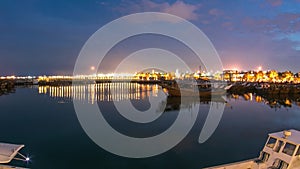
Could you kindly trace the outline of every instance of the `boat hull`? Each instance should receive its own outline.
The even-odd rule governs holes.
[[[174,97],[196,97],[194,96],[205,97],[218,96],[224,95],[226,94],[226,90],[222,89],[214,90],[203,91],[195,89],[196,90],[191,89],[187,89],[181,88],[183,89],[169,87],[167,88],[168,94],[169,96]]]

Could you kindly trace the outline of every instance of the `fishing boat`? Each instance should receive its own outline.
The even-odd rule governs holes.
[[[204,168],[207,169],[300,169],[300,131],[292,129],[291,130],[287,130],[269,134],[269,136],[265,145],[258,158],[248,160],[244,161],[227,164],[212,167]]]
[[[23,155],[19,152],[24,146],[24,145],[11,144],[5,143],[0,143],[0,169],[28,169],[26,168],[20,167],[8,165],[12,160],[19,160],[27,162],[30,160],[29,158]]]
[[[174,82],[176,81],[172,82],[174,83],[162,84],[162,87],[166,89],[167,91],[168,96],[175,97],[197,97],[195,96],[205,97],[218,96],[225,95],[227,90],[230,89],[231,85],[229,86],[223,85],[225,84],[207,83],[200,83],[180,81]]]

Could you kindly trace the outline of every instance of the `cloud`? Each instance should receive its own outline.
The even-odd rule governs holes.
[[[300,61],[300,56],[299,58],[300,51],[294,50],[297,46],[297,42],[290,41],[289,39],[285,38],[278,40],[274,40],[273,36],[264,34],[253,33],[249,33],[245,35],[241,36],[235,36],[230,33],[227,35],[218,35],[220,40],[221,41],[215,41],[216,48],[222,60],[225,67],[232,67],[233,65],[237,65],[242,68],[246,70],[251,70],[255,69],[258,65],[262,65],[266,69],[277,69],[280,71],[291,70],[296,72],[299,67],[298,64]],[[226,43],[224,44],[224,40]]]
[[[223,12],[221,10],[214,8],[210,10],[209,9],[209,14],[215,16],[219,16],[223,15]]]
[[[98,4],[102,6],[106,6],[110,4],[107,2],[100,1],[96,1],[96,4]]]
[[[207,25],[201,25],[207,35],[215,46],[223,62],[224,67],[230,67],[236,65],[247,70],[253,69],[259,65],[263,65],[264,69],[277,69],[281,71],[290,70],[295,71],[299,71],[299,66],[297,65],[300,61],[300,13],[290,13],[284,12],[276,13],[271,16],[262,15],[258,16],[244,15],[242,12],[240,15],[236,15],[235,11],[225,11],[221,17],[216,18],[216,20]],[[216,10],[208,10],[207,14],[214,18]],[[225,15],[229,15],[233,17],[233,19],[225,19]],[[282,35],[280,39],[275,37]]]
[[[232,22],[224,22],[223,24],[222,22],[222,27],[228,30],[233,30],[234,26]]]
[[[235,62],[245,69],[252,69],[261,63],[267,69],[276,69],[283,70],[290,69],[294,71],[299,71],[298,63],[300,62],[300,44],[297,37],[295,41],[295,36],[290,35],[300,31],[300,14],[299,10],[289,11],[291,10],[283,10],[280,6],[290,3],[280,0],[263,0],[265,1],[250,0],[258,3],[254,4],[247,4],[240,2],[234,2],[230,3],[221,1],[220,2],[202,1],[200,5],[193,5],[182,1],[178,1],[171,3],[164,2],[159,3],[148,0],[144,0],[136,4],[128,5],[124,9],[128,12],[157,11],[170,13],[183,16],[191,20],[197,19],[196,24],[202,31],[206,33],[209,38],[215,46],[220,55],[225,67],[230,65]],[[282,39],[276,39],[277,36],[282,34]],[[189,14],[178,14],[183,11]],[[259,6],[263,4],[263,9]],[[254,10],[258,12],[253,13]],[[291,3],[292,5],[297,6]]]
[[[299,23],[300,17],[300,13],[281,13],[276,16],[272,18],[262,18],[256,19],[249,17],[245,18],[242,22],[245,27],[254,31],[262,31],[266,33],[290,33],[299,32],[300,25]]]
[[[198,16],[195,12],[200,6],[201,5],[194,5],[186,4],[182,1],[176,1],[174,4],[170,5],[164,9],[163,8],[163,12],[164,12],[175,15],[179,16],[188,20],[195,20],[199,17]]]
[[[266,0],[267,3],[274,7],[281,6],[283,2],[282,0]]]
[[[183,1],[179,0],[172,4],[167,2],[161,3],[157,3],[153,2],[150,0],[143,0],[138,3],[133,1],[124,1],[116,10],[122,13],[126,13],[126,14],[130,13],[145,12],[162,12],[172,14],[183,18],[189,20],[197,20],[199,15],[195,12],[201,7],[201,4],[197,4],[195,5],[186,3]]]

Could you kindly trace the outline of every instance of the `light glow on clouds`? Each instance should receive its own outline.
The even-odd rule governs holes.
[[[300,54],[300,0],[254,0],[232,1],[216,0],[212,1],[204,0],[121,0],[111,1],[107,0],[91,1],[77,1],[67,0],[54,3],[50,0],[45,0],[38,2],[32,1],[28,2],[0,1],[1,16],[0,21],[0,31],[5,32],[0,38],[0,59],[4,61],[0,63],[0,75],[53,74],[67,74],[72,72],[76,57],[82,46],[90,35],[107,23],[122,16],[138,12],[166,12],[189,20],[205,33],[215,46],[225,67],[230,67],[235,64],[239,65],[240,69],[249,70],[263,63],[265,69],[276,69],[280,71],[290,70],[294,72],[299,72]],[[119,59],[117,55],[111,58],[112,62]],[[188,33],[188,30],[179,30]],[[124,50],[129,47],[124,46]]]

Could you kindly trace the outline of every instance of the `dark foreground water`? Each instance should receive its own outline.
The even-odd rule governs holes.
[[[268,101],[252,96],[246,100],[242,97],[228,98],[223,116],[219,125],[214,134],[203,144],[198,144],[198,138],[207,115],[209,104],[201,103],[196,123],[186,138],[179,144],[172,149],[158,156],[142,159],[131,159],[114,155],[97,146],[85,133],[81,127],[73,107],[72,98],[86,100],[90,105],[98,102],[99,106],[103,108],[105,116],[111,124],[123,132],[144,137],[157,134],[167,128],[176,118],[178,111],[176,105],[177,101],[172,101],[170,110],[165,112],[161,120],[156,121],[155,126],[148,125],[136,127],[132,124],[120,119],[118,114],[112,106],[111,97],[123,99],[132,99],[132,103],[139,109],[147,109],[147,95],[153,91],[158,86],[144,85],[136,85],[132,87],[136,92],[130,95],[109,96],[106,86],[95,88],[84,87],[71,94],[70,87],[31,87],[17,88],[15,93],[0,96],[0,142],[19,143],[26,145],[22,152],[31,156],[31,162],[27,166],[34,169],[85,169],[89,168],[122,169],[138,169],[142,168],[157,169],[164,169],[168,168],[179,169],[187,168],[194,169],[252,158],[258,155],[264,144],[268,133],[291,128],[300,130],[300,109],[297,102],[286,100],[288,104],[269,107]],[[27,164],[14,161],[12,164],[25,165]]]

